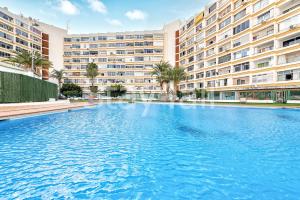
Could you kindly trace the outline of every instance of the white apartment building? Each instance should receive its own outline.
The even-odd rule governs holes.
[[[50,68],[50,71],[44,68],[40,75],[43,79],[55,82],[57,81],[50,78],[52,77],[49,75],[53,69],[63,69],[63,49],[64,37],[68,34],[66,30],[43,23],[30,17],[26,17],[12,13],[5,6],[4,8],[0,7],[0,62],[8,58],[8,57],[13,56],[15,51],[20,51],[25,50],[31,52],[38,52],[45,58],[49,59],[53,64],[52,68]],[[17,66],[11,66],[6,63],[1,63],[1,67],[0,70],[8,72],[25,74],[33,76],[32,72],[25,71]]]
[[[83,89],[85,96],[89,94],[90,81],[86,76],[86,68],[88,63],[93,62],[98,65],[99,75],[96,79],[96,86],[98,86],[99,96],[105,91],[106,87],[115,84],[121,84],[126,87],[128,95],[142,95],[148,97],[152,96],[157,98],[160,93],[160,88],[155,78],[150,74],[153,70],[153,66],[163,60],[175,64],[175,31],[179,28],[180,22],[177,21],[165,26],[162,30],[134,32],[107,33],[70,35],[65,38],[64,49],[64,66],[66,73],[66,77],[65,82],[71,82],[80,85]]]
[[[220,0],[207,5],[205,9],[182,25],[177,35],[177,52],[176,61],[177,65],[184,66],[188,75],[188,80],[180,83],[180,89],[188,94],[196,89],[204,89],[209,91],[208,99],[213,100],[237,100],[244,98],[251,100],[265,100],[265,101],[282,99],[291,100],[300,100],[300,45],[300,0]]]

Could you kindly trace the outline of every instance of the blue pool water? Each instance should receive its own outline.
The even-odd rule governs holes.
[[[0,199],[144,199],[257,199],[261,200],[290,199],[300,199],[300,111],[296,110],[211,107],[149,104],[105,104],[94,108],[0,122]]]

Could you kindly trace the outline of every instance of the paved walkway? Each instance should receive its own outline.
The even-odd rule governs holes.
[[[51,112],[55,111],[70,110],[78,108],[80,108],[88,106],[92,106],[92,104],[86,103],[60,103],[52,102],[54,103],[49,103],[45,104],[41,103],[32,103],[28,105],[20,104],[8,105],[4,105],[0,106],[0,120],[4,120],[22,116],[35,114]]]

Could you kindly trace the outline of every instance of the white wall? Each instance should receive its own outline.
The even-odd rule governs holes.
[[[169,62],[172,66],[175,66],[175,59],[176,51],[175,53],[176,46],[175,39],[176,39],[175,35],[176,31],[180,29],[181,23],[180,19],[175,21],[170,23],[164,26],[163,31],[164,29],[164,60]]]
[[[50,68],[49,75],[50,76],[51,72],[53,69],[58,70],[64,69],[63,57],[64,51],[64,38],[67,34],[67,30],[50,25],[43,23],[40,22],[39,24],[43,31],[45,33],[49,35],[49,60],[53,63],[52,70]],[[50,81],[56,83],[57,83],[57,80],[55,80],[50,77],[49,80]]]

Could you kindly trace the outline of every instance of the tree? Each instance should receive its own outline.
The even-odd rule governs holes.
[[[56,70],[54,69],[51,74],[51,77],[56,79],[58,81],[59,91],[60,91],[63,78],[64,78],[64,70]]]
[[[69,97],[82,97],[82,88],[79,86],[73,83],[64,83],[62,86],[60,91],[64,96]]]
[[[93,63],[89,63],[86,69],[87,74],[86,75],[90,80],[91,81],[91,85],[90,89],[91,93],[97,93],[97,89],[98,91],[97,87],[94,87],[95,79],[99,74],[98,69],[98,68],[97,64],[96,64],[92,62]]]
[[[42,57],[40,53],[39,52],[35,52],[33,56],[29,51],[24,50],[19,52],[18,51],[14,51],[15,55],[11,57],[4,61],[15,64],[17,64],[21,67],[26,70],[31,70],[37,74],[40,75],[38,68],[48,68],[52,66],[52,63],[48,60]],[[34,69],[32,69],[32,64],[33,62]]]
[[[168,70],[169,72],[167,73],[169,77],[168,79],[171,81],[173,81],[174,87],[174,92],[173,96],[175,97],[177,96],[178,88],[178,83],[181,81],[186,80],[186,73],[184,68],[182,67],[175,67],[173,68],[172,68]]]
[[[161,62],[157,64],[153,67],[153,71],[151,73],[152,76],[155,76],[157,81],[160,85],[161,91],[161,95],[163,91],[163,85],[169,83],[169,78],[168,73],[172,66],[167,62],[163,61],[159,61]]]
[[[127,90],[126,89],[123,85],[119,84],[116,84],[106,87],[105,91],[105,95],[107,96],[114,97],[122,96],[122,95],[126,94]]]
[[[203,99],[207,98],[208,94],[206,90],[204,89],[195,89],[196,98],[199,99]]]

